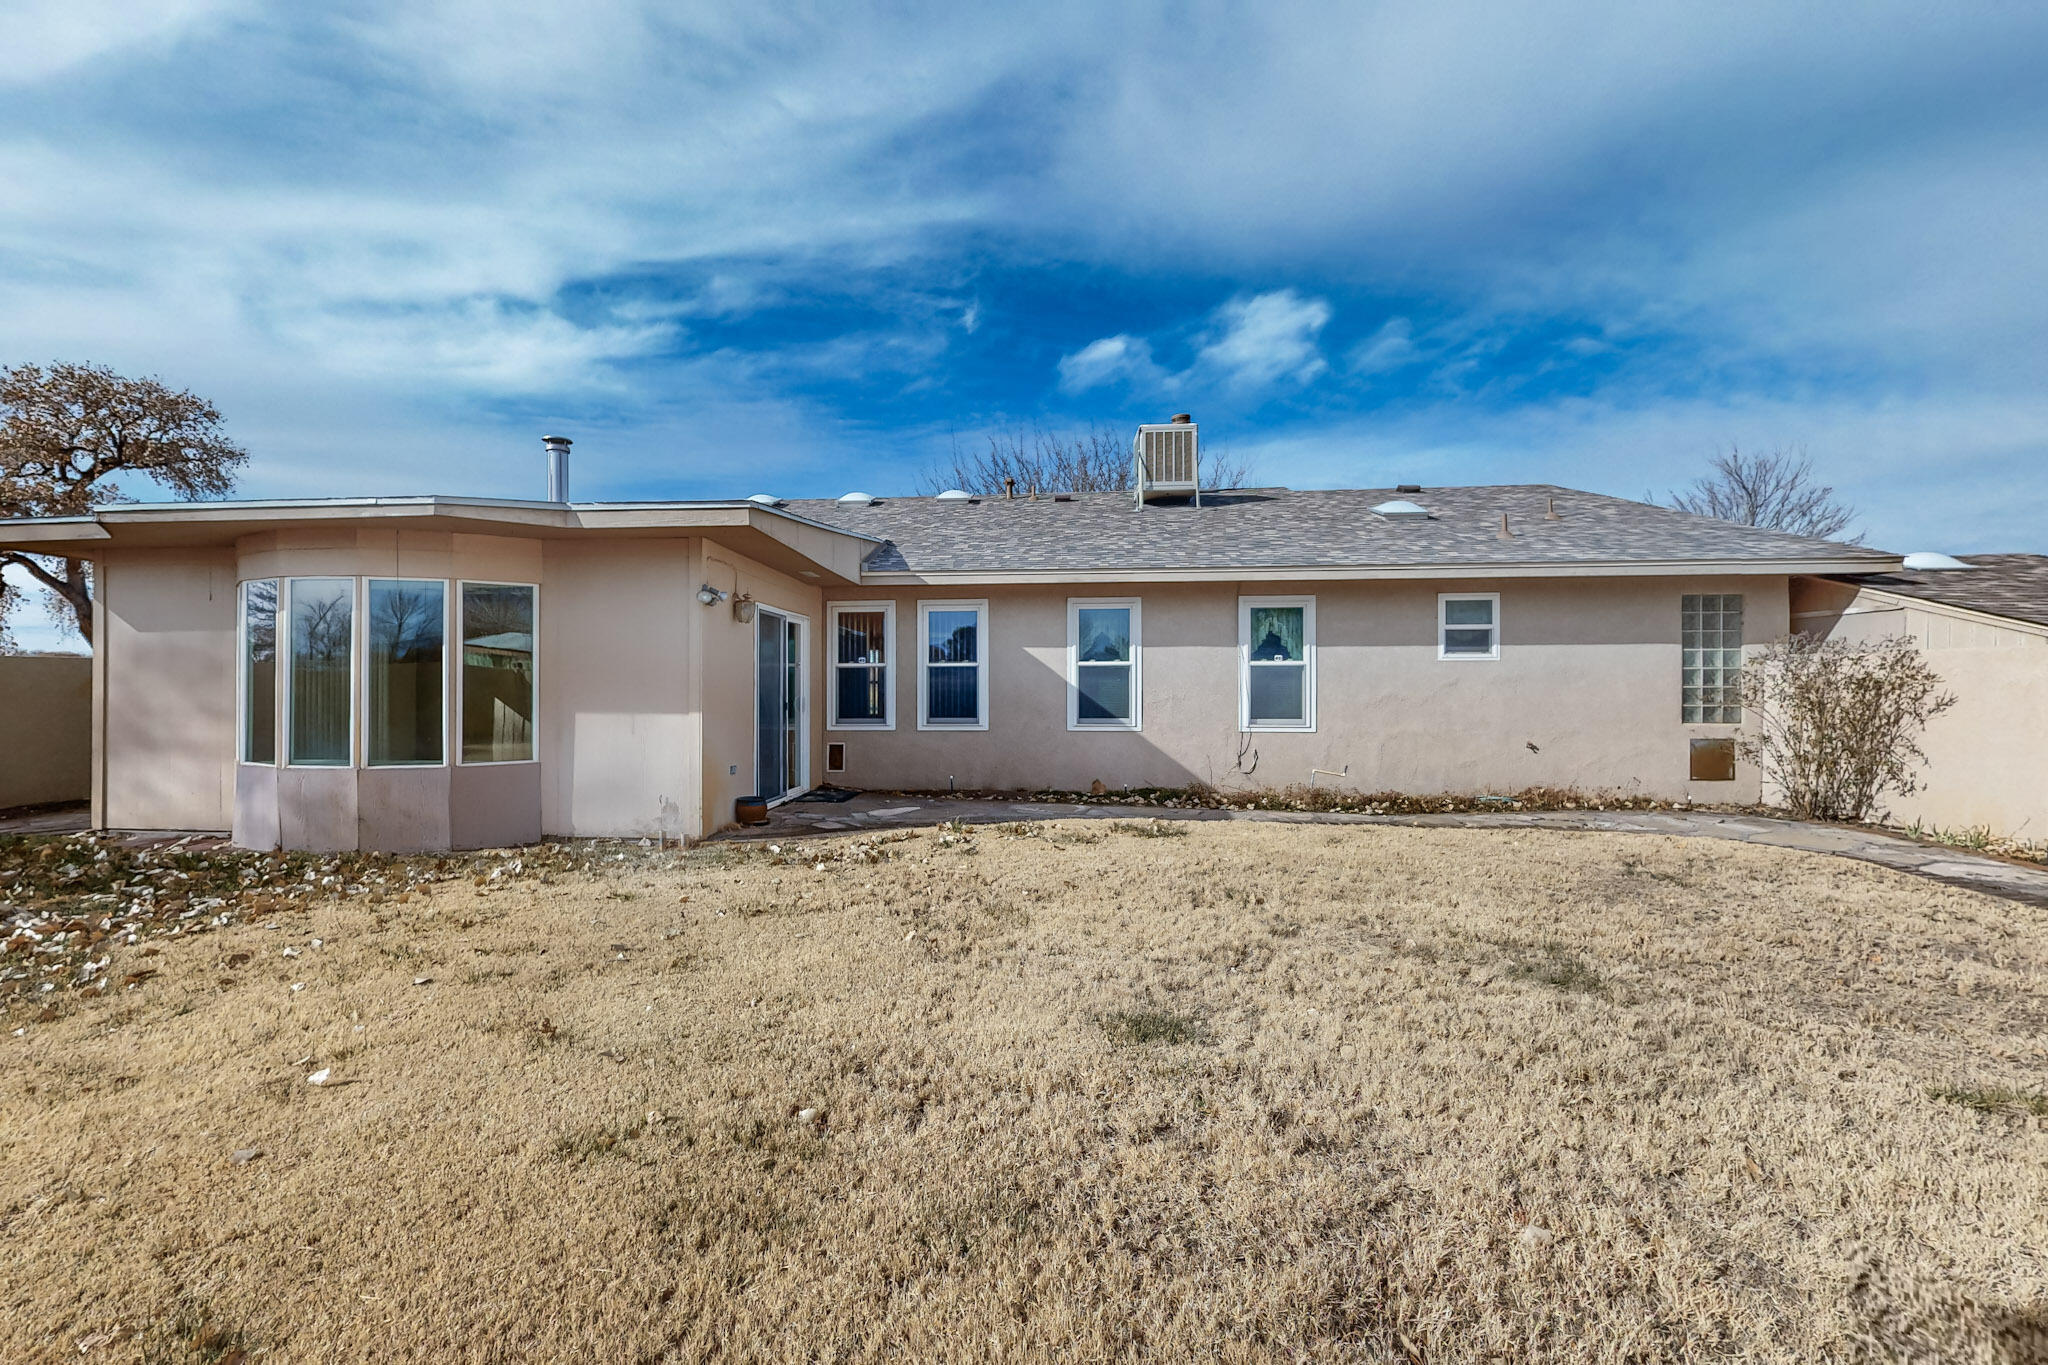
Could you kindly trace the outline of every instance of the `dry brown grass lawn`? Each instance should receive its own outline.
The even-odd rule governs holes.
[[[53,1022],[11,1013],[0,1090],[0,1356],[89,1359],[1464,1360],[1841,1359],[1868,1316],[1934,1286],[1927,1335],[1958,1313],[1987,1361],[2048,1295],[2048,1138],[2031,1102],[2044,1088],[2044,913],[1853,863],[1769,848],[1638,836],[1215,824],[1150,839],[1144,826],[1071,823],[806,843],[802,860],[736,847],[629,856],[603,875],[436,887],[401,904],[323,903],[162,947],[140,986],[64,997]],[[1857,1244],[1872,1247],[1891,1277],[1851,1292]]]

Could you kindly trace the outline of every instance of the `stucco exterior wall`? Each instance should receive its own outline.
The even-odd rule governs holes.
[[[543,830],[552,836],[684,834],[684,804],[700,782],[696,719],[690,704],[692,615],[703,610],[694,598],[691,539],[680,538],[546,542],[540,620],[540,740]]]
[[[103,663],[104,691],[98,761],[103,765],[103,798],[95,817],[104,828],[219,830],[230,828],[234,806],[235,645],[236,565],[232,550],[133,550],[108,553],[97,561],[98,623],[97,648]]]
[[[1984,617],[1823,580],[1800,580],[1795,598],[1798,626],[1833,639],[1864,640],[1911,635],[1958,703],[1930,724],[1921,743],[1928,760],[1921,773],[1922,791],[1888,800],[1891,818],[1947,829],[1985,829],[2038,842],[2048,840],[2048,629]]]
[[[27,655],[0,657],[0,808],[86,800],[91,790],[93,662],[89,656]]]
[[[806,641],[811,656],[804,670],[809,685],[805,721],[809,742],[809,784],[824,784],[822,657],[826,647],[821,589],[768,568],[713,541],[700,542],[697,577],[688,584],[693,621],[700,637],[703,776],[701,832],[709,833],[732,824],[735,799],[757,793],[755,710],[755,626],[736,621],[731,603],[744,593],[762,607],[806,620]],[[693,595],[701,582],[731,594],[728,600],[706,608]]]
[[[832,591],[827,600],[896,602],[895,729],[831,731],[825,738],[846,744],[845,785],[884,788],[1086,789],[1097,780],[1112,788],[1208,782],[1223,786],[1307,784],[1313,768],[1346,776],[1314,778],[1319,784],[1409,792],[1506,792],[1537,785],[1623,791],[1706,801],[1753,801],[1758,779],[1745,766],[1732,783],[1689,781],[1690,738],[1734,734],[1735,727],[1680,723],[1680,598],[1687,593],[1743,593],[1746,643],[1761,644],[1788,630],[1787,583],[1783,577],[1657,579],[1589,578],[1558,579],[1092,586],[1079,592],[1056,586]],[[1316,729],[1312,732],[1238,731],[1238,600],[1239,596],[1314,595],[1317,604]],[[1069,595],[1142,599],[1143,731],[1067,730],[1065,694],[1066,608]],[[917,729],[917,601],[987,597],[990,721],[987,731]],[[1502,654],[1498,661],[1437,659],[1437,593],[1499,592]]]

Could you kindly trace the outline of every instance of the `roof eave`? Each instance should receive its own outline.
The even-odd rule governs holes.
[[[867,570],[860,576],[862,585],[1036,584],[1041,583],[1132,582],[1345,581],[1441,579],[1619,577],[1833,575],[1847,572],[1884,573],[1899,560],[1887,559],[1827,560],[1813,559],[1526,562],[1494,563],[1469,562],[1375,565],[1230,566],[1211,568],[1144,567],[1002,571],[980,570],[936,571],[900,570]]]

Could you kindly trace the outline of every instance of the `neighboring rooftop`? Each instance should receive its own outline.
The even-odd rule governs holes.
[[[2019,553],[1957,555],[1970,568],[1920,572],[1906,571],[1847,578],[1856,585],[2037,624],[2048,625],[2048,555]]]
[[[788,512],[887,541],[866,559],[865,574],[1077,573],[1485,566],[1800,564],[1787,572],[1855,572],[1857,563],[1888,569],[1900,560],[1887,552],[1714,520],[1659,506],[1548,485],[1305,491],[1257,488],[1203,493],[1198,507],[1188,501],[1156,502],[1139,509],[1128,492],[944,501],[928,497],[881,498],[865,505],[824,499],[789,501]],[[1374,509],[1391,502],[1417,503],[1426,514],[1386,515]]]

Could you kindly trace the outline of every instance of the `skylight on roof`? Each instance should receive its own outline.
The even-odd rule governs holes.
[[[1373,506],[1372,511],[1383,517],[1394,518],[1427,519],[1430,515],[1427,509],[1414,502],[1404,499],[1397,499]]]

